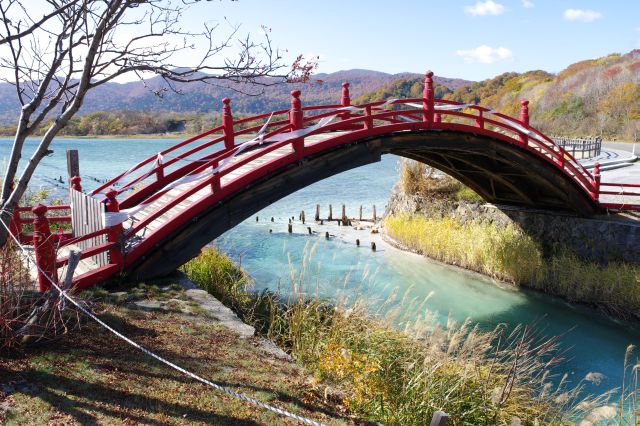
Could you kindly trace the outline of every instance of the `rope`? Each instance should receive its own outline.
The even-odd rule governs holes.
[[[175,370],[180,372],[218,391],[256,406],[312,426],[325,426],[321,423],[313,420],[293,413],[288,411],[262,402],[238,392],[234,391],[200,376],[185,369],[158,355],[146,348],[114,329],[85,308],[56,283],[46,272],[42,270],[32,258],[31,255],[12,233],[6,223],[0,218],[1,223],[26,257],[51,284],[59,293],[63,297],[75,306],[81,312],[93,320],[119,338],[140,351]]]

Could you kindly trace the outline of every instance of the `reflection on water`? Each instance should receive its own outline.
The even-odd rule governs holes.
[[[600,388],[606,389],[620,385],[624,352],[629,343],[640,343],[640,334],[637,328],[605,318],[588,309],[574,306],[552,297],[497,284],[480,276],[444,266],[415,255],[388,248],[374,252],[364,247],[357,248],[352,240],[332,239],[326,240],[321,236],[307,236],[305,227],[297,226],[294,235],[286,232],[287,219],[305,209],[307,218],[312,218],[316,203],[322,205],[322,215],[326,217],[328,204],[332,202],[336,216],[341,203],[346,203],[348,216],[357,216],[359,206],[363,204],[365,217],[370,217],[373,203],[382,212],[389,193],[397,177],[397,157],[385,156],[381,162],[353,170],[315,184],[293,194],[261,211],[259,223],[253,217],[216,239],[215,244],[243,265],[254,280],[257,288],[290,290],[291,270],[296,269],[299,273],[305,259],[307,263],[303,271],[309,291],[327,297],[362,297],[382,303],[394,291],[399,301],[405,297],[414,308],[405,310],[408,317],[424,314],[422,301],[429,296],[426,307],[444,319],[449,315],[459,321],[470,318],[488,329],[500,323],[516,324],[537,322],[547,335],[565,334],[562,341],[569,357],[565,366],[576,382],[593,370],[607,375]],[[54,155],[45,159],[36,176],[35,184],[51,185],[51,180],[66,174],[64,151],[68,148],[79,149],[84,188],[89,190],[97,185],[88,176],[105,179],[127,169],[142,159],[174,143],[170,140],[138,140],[134,139],[80,140],[58,140],[53,144]],[[0,155],[6,157],[9,149],[8,140],[0,140]],[[28,140],[27,147],[33,148],[36,142]]]

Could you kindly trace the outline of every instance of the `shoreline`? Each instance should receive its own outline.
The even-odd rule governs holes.
[[[385,243],[397,250],[419,256],[428,261],[433,262],[442,266],[451,268],[495,285],[503,289],[514,291],[522,291],[531,293],[539,297],[550,298],[556,298],[572,308],[583,309],[586,313],[590,312],[594,312],[600,315],[604,318],[617,324],[630,326],[634,328],[640,326],[640,317],[636,316],[627,317],[617,316],[606,309],[606,307],[593,303],[574,301],[568,299],[561,295],[545,292],[527,285],[520,285],[495,278],[481,272],[472,269],[468,269],[457,265],[444,262],[413,250],[396,240],[387,233],[384,226],[379,227],[380,233]]]

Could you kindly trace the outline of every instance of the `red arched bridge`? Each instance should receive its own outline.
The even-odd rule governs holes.
[[[348,84],[344,82],[340,105],[301,106],[300,91],[292,91],[291,108],[236,120],[232,116],[229,98],[223,100],[222,125],[179,143],[139,163],[88,194],[82,193],[79,177],[72,179],[73,232],[70,236],[50,236],[45,206],[34,207],[34,242],[40,268],[57,279],[58,269],[67,265],[69,248],[80,246],[85,265],[76,272],[71,283],[80,288],[95,284],[117,274],[124,273],[138,279],[165,275],[198,254],[201,248],[224,232],[273,202],[305,186],[349,169],[379,161],[382,154],[391,153],[426,163],[456,178],[474,190],[488,202],[564,211],[586,216],[608,209],[640,209],[638,204],[623,204],[620,199],[638,200],[640,185],[601,183],[599,167],[589,172],[561,147],[529,125],[528,101],[522,100],[519,120],[487,108],[434,98],[432,74],[426,74],[423,98],[393,99],[356,106],[350,104]],[[18,216],[13,225],[16,234],[26,220]],[[616,202],[602,203],[600,197],[618,195]],[[41,273],[41,289],[49,286]],[[60,216],[56,221],[71,220]]]

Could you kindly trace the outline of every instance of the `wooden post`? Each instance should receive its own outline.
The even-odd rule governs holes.
[[[82,192],[81,179],[81,177],[77,175],[76,175],[72,177],[70,181],[71,183],[71,188],[77,191]]]
[[[292,233],[292,225],[290,222],[288,225],[288,233]]]
[[[330,221],[333,220],[332,213],[332,206],[330,203],[329,208],[329,212],[328,219],[326,219]]]
[[[444,426],[447,424],[449,416],[444,412],[442,411],[436,411],[433,415],[432,419],[430,423],[430,426]]]
[[[318,203],[316,206],[315,221],[319,221],[320,219],[320,206]]]
[[[225,98],[221,101],[223,102],[222,123],[223,129],[225,150],[226,148],[228,150],[234,148],[234,125],[232,113],[230,105],[231,100],[229,98]]]
[[[366,106],[365,109],[365,114],[364,129],[372,129],[374,125],[374,124],[371,111],[371,106]]]
[[[291,109],[289,113],[289,118],[291,130],[293,131],[302,129],[304,127],[303,120],[303,114],[301,102],[299,98],[301,93],[299,90],[291,91]],[[304,148],[304,138],[300,137],[293,140],[292,144],[295,151],[298,159],[302,158],[304,154],[303,152]]]
[[[376,222],[377,220],[376,207],[377,206],[373,205],[373,221]]]
[[[521,100],[520,121],[524,126],[525,128],[529,129],[529,112],[528,107],[529,101],[525,99]],[[528,137],[522,133],[519,137],[521,143],[525,145],[528,143]]]
[[[371,242],[371,247],[372,251],[374,251],[375,253],[376,249],[376,244],[375,242]]]
[[[347,82],[343,82],[342,87],[341,106],[346,107],[351,105],[350,100],[349,83]],[[345,111],[339,115],[342,120],[345,120],[349,119],[351,114],[350,111]]]
[[[433,71],[428,71],[425,75],[423,94],[423,110],[424,108],[423,117],[423,122],[427,123],[427,128],[430,128],[434,120],[434,101],[433,78]]]
[[[478,110],[478,115],[476,119],[476,127],[480,128],[484,128],[484,121],[483,110]]]
[[[47,211],[47,207],[41,204],[39,204],[32,209],[35,216],[33,223],[34,230],[33,237],[33,243],[38,271],[37,273],[40,293],[48,290],[51,286],[50,277],[57,285],[58,281],[56,264],[55,241],[55,237],[51,234],[49,221],[46,216]]]
[[[302,210],[301,214],[301,218],[302,224],[305,224],[305,219],[306,219],[304,210]]]
[[[328,230],[326,233],[325,231],[325,238],[328,240],[330,237]]]
[[[312,235],[312,231],[311,227],[307,227],[308,231],[308,234],[311,235]]]
[[[359,220],[362,221],[363,212],[363,208],[361,204],[359,210]]]
[[[601,163],[597,162],[594,165],[593,179],[594,181],[594,191],[595,201],[599,201],[600,187],[601,178],[600,169],[600,164]]]
[[[67,150],[66,152],[67,158],[68,180],[75,176],[80,176],[79,163],[79,156],[77,150]]]
[[[356,244],[359,248],[360,244],[360,240],[358,239],[356,239]]]
[[[345,204],[342,204],[342,222],[346,225],[347,223],[346,208]]]
[[[256,216],[256,222],[259,222],[259,216]]]
[[[118,244],[109,251],[110,263],[123,266],[123,256],[121,248],[121,237],[123,233],[123,225],[120,223],[109,228],[109,231],[107,235],[109,242],[114,242]],[[107,212],[112,212],[114,213],[119,212],[119,204],[116,198],[118,192],[113,189],[111,189],[105,193],[107,198],[105,204],[105,208]]]

